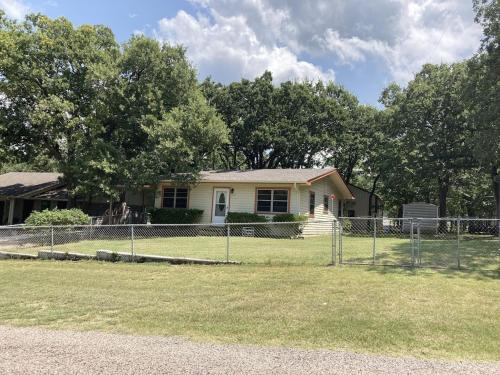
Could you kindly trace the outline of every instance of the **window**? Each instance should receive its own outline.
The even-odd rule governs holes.
[[[328,195],[324,195],[323,198],[323,209],[324,213],[328,213],[329,209],[329,205],[330,197]]]
[[[355,217],[355,210],[348,210],[348,217]]]
[[[315,210],[315,192],[310,192],[309,195],[309,214],[310,216],[314,216]]]
[[[288,213],[288,207],[289,191],[281,189],[257,189],[257,212],[274,213]]]
[[[164,188],[163,193],[163,208],[187,208],[188,204],[188,188]]]

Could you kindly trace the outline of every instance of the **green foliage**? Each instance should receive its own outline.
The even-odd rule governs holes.
[[[304,222],[308,220],[308,216],[306,215],[302,215],[287,213],[289,214],[281,214],[273,216],[272,221],[275,222]]]
[[[33,211],[30,215],[25,221],[25,224],[31,226],[40,226],[63,225],[86,225],[90,224],[90,217],[79,209],[74,208],[72,209],[64,209],[60,210],[56,209],[55,210]]]
[[[203,213],[203,210],[195,209],[184,209],[162,208],[157,208],[150,211],[152,224],[193,224],[199,222]]]
[[[230,212],[227,214],[226,221],[228,223],[263,223],[268,222],[268,219],[264,216],[252,213],[242,212]]]

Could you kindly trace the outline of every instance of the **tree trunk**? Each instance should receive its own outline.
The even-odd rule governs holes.
[[[372,188],[370,192],[368,204],[368,216],[372,217],[372,203],[373,197],[375,193],[377,183],[380,177],[380,174],[378,174],[375,178],[372,185]],[[375,212],[375,217],[377,214],[377,212]]]
[[[500,220],[500,177],[499,170],[498,172],[499,166],[497,165],[493,165],[491,171],[491,176],[496,205],[496,218]],[[500,221],[496,226],[496,235],[500,237]]]
[[[444,178],[439,180],[439,217],[444,218],[447,216],[447,197],[449,189],[449,179],[450,178],[446,177]],[[441,233],[446,231],[446,222],[444,221],[440,221],[439,224],[439,229]]]

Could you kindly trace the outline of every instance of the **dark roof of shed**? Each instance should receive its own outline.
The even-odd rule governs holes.
[[[56,187],[62,183],[58,180],[62,176],[60,173],[42,172],[11,172],[0,175],[0,196],[5,197],[19,197],[29,195],[37,192]]]

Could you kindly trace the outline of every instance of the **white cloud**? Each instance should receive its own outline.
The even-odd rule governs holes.
[[[270,70],[277,82],[288,80],[318,80],[333,80],[334,74],[332,70],[325,71],[309,62],[301,60],[288,47],[263,43],[253,29],[249,27],[244,16],[235,16],[225,17],[213,11],[211,18],[201,15],[195,17],[183,11],[179,11],[175,17],[169,19],[165,18],[159,21],[159,25],[155,35],[162,41],[176,44],[180,43],[186,46],[190,58],[199,69],[201,78],[210,74],[214,79],[225,82],[238,80],[242,77],[251,79],[261,74],[266,70]]]
[[[480,27],[473,22],[472,3],[466,0],[369,0],[320,0],[314,1],[290,0],[190,0],[213,19],[216,26],[221,19],[239,19],[259,42],[262,47],[272,49],[279,46],[296,56],[305,54],[324,61],[331,58],[333,63],[350,64],[374,58],[381,59],[386,65],[391,78],[404,83],[426,63],[453,62],[467,57],[477,50],[481,35]]]
[[[30,10],[29,6],[28,6],[19,0],[0,0],[0,9],[2,9],[8,17],[15,19],[22,19]]]

